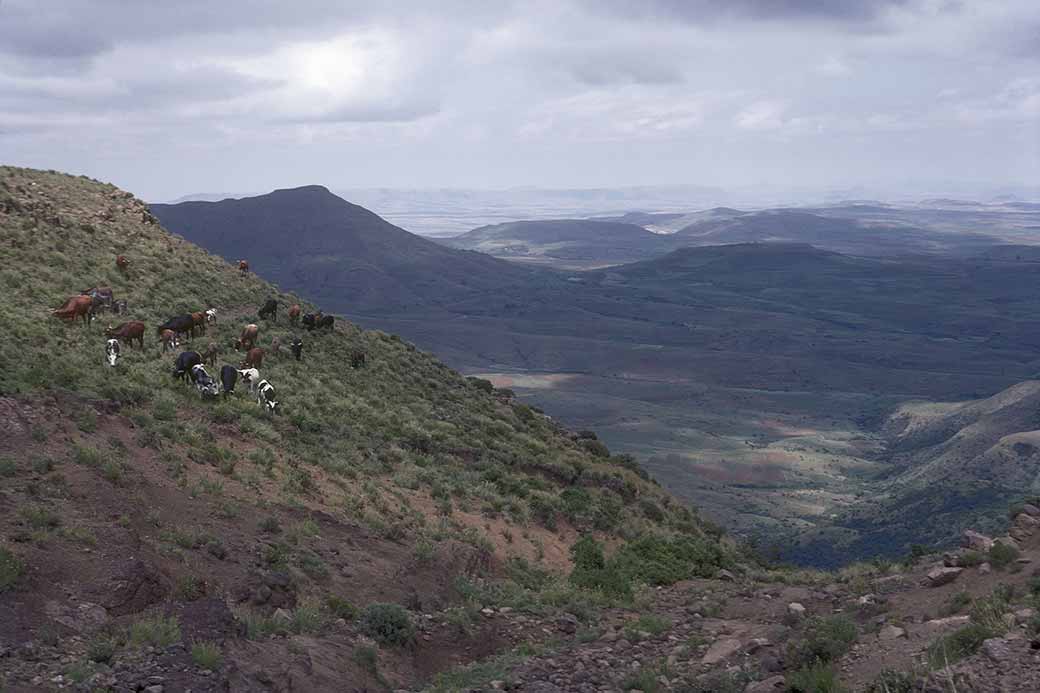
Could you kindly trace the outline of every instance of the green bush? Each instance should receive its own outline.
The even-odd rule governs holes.
[[[0,546],[0,593],[10,589],[17,581],[24,571],[24,563],[12,552],[4,547]]]
[[[353,604],[346,600],[336,596],[329,596],[326,600],[326,607],[330,614],[335,618],[342,618],[348,621],[355,619],[358,614],[358,610]]]
[[[913,693],[917,690],[915,685],[916,677],[912,674],[905,672],[899,672],[891,670],[884,670],[873,680],[866,689],[866,693]]]
[[[181,640],[181,634],[178,621],[176,617],[165,618],[160,616],[144,618],[130,625],[128,633],[128,639],[131,644],[137,646],[151,645],[160,648],[167,647]]]
[[[197,641],[192,643],[191,650],[192,659],[195,665],[203,669],[214,670],[220,666],[222,659],[220,648],[215,643],[203,641]]]
[[[383,644],[395,646],[403,646],[410,645],[415,639],[415,630],[408,613],[402,606],[396,604],[382,603],[375,603],[368,606],[362,611],[358,622],[360,630],[365,634]]]
[[[1003,570],[1013,563],[1019,558],[1020,554],[1018,549],[1010,545],[999,542],[993,545],[989,552],[989,561],[992,567],[997,570]]]
[[[844,693],[847,689],[840,684],[837,670],[831,665],[819,663],[802,668],[786,677],[786,693]]]
[[[855,623],[846,617],[837,615],[826,617],[813,617],[806,622],[801,639],[789,644],[789,659],[797,665],[810,667],[818,663],[826,664],[837,660],[847,653],[859,636]]]
[[[86,655],[90,661],[98,663],[107,663],[111,661],[117,651],[119,643],[115,638],[107,635],[102,635],[93,638],[88,642]]]
[[[941,668],[958,661],[977,652],[985,640],[999,635],[999,633],[984,625],[977,623],[970,623],[950,634],[938,638],[927,650],[928,663],[934,668]]]

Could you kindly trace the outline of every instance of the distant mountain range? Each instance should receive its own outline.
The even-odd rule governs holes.
[[[959,401],[988,396],[1034,376],[1040,368],[1040,264],[1035,249],[964,232],[960,212],[920,210],[947,227],[912,226],[884,205],[849,205],[812,211],[714,209],[698,214],[626,215],[610,220],[570,220],[494,225],[469,232],[464,244],[510,248],[529,264],[534,257],[567,270],[530,266],[422,239],[317,186],[236,200],[152,206],[168,229],[230,259],[246,258],[260,275],[372,327],[404,335],[459,368],[482,375],[555,413],[570,425],[595,429],[614,450],[638,454],[661,482],[737,531],[769,538],[798,536],[786,554],[818,565],[876,552],[870,542],[895,555],[917,540],[942,541],[959,522],[922,523],[917,535],[905,517],[916,488],[947,518],[988,513],[1015,494],[1011,487],[995,484],[982,496],[960,493],[980,477],[978,469],[915,486],[906,468],[926,463],[925,456],[907,460],[884,422],[908,400]],[[1012,236],[1022,232],[1031,213],[1017,209],[1011,218],[989,220]],[[884,488],[885,504],[867,502]],[[736,239],[757,241],[715,246]]]

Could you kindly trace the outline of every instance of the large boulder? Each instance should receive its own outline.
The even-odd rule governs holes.
[[[964,569],[959,567],[937,567],[928,572],[924,584],[929,587],[937,587],[948,584],[957,579]]]
[[[995,543],[993,539],[975,531],[968,529],[963,532],[961,543],[964,548],[985,554],[988,553]]]

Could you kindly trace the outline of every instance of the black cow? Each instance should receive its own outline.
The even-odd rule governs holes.
[[[316,321],[318,316],[309,313],[302,316],[301,320],[304,326],[308,331],[312,331],[315,327]]]
[[[276,314],[278,303],[275,299],[267,299],[263,306],[259,309],[258,314],[260,319],[274,318],[276,322],[277,320]]]
[[[161,334],[163,330],[169,329],[176,335],[184,334],[193,339],[195,330],[195,322],[193,317],[189,314],[184,315],[176,316],[171,318],[161,325],[156,328],[156,335]]]
[[[292,354],[297,361],[302,361],[302,349],[303,345],[302,341],[299,337],[295,337],[291,343],[290,348]]]
[[[229,395],[234,393],[234,388],[237,382],[238,376],[238,370],[233,366],[224,364],[221,369],[220,374],[220,379],[223,391],[223,395],[226,397]]]
[[[195,351],[183,351],[177,358],[172,375],[175,379],[179,379],[184,380],[186,376],[194,366],[202,364],[203,360],[202,355]]]
[[[351,368],[356,369],[365,367],[367,359],[366,352],[362,350],[354,350],[351,354]]]
[[[315,323],[315,327],[319,329],[326,328],[332,331],[334,327],[334,323],[335,319],[333,315],[322,315],[316,319]]]

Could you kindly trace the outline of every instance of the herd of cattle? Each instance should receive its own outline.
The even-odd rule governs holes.
[[[214,365],[221,351],[215,342],[210,342],[205,351],[185,350],[177,356],[172,373],[173,377],[184,382],[190,381],[202,397],[217,397],[222,391],[224,398],[232,394],[239,379],[247,385],[261,407],[273,415],[278,406],[273,385],[267,379],[261,379],[259,371],[266,351],[258,346],[259,328],[258,324],[247,324],[232,345],[236,351],[244,351],[245,355],[240,367],[224,363],[219,372],[219,384],[206,370],[205,365]],[[126,314],[127,308],[126,300],[115,300],[111,287],[94,287],[68,299],[63,306],[52,311],[52,315],[67,322],[81,319],[87,327],[103,309],[116,314]],[[172,317],[156,328],[161,354],[179,347],[179,338],[195,339],[196,334],[206,334],[208,326],[217,323],[217,310],[211,309]],[[105,361],[114,368],[120,357],[123,343],[133,349],[135,339],[140,348],[144,348],[145,323],[138,321],[130,321],[106,328]],[[320,313],[301,315],[301,306],[294,304],[287,310],[290,324],[295,327],[301,323],[309,331],[334,328],[334,317]],[[273,298],[267,300],[257,312],[262,320],[277,320],[278,302]],[[302,360],[303,340],[294,335],[288,349],[297,361]],[[365,352],[355,352],[351,359],[354,369],[365,364]],[[117,267],[124,273],[130,265],[124,256],[119,256],[116,261]],[[272,341],[271,352],[278,353],[282,348],[276,336]],[[244,260],[239,263],[240,271],[248,271],[248,264]]]

